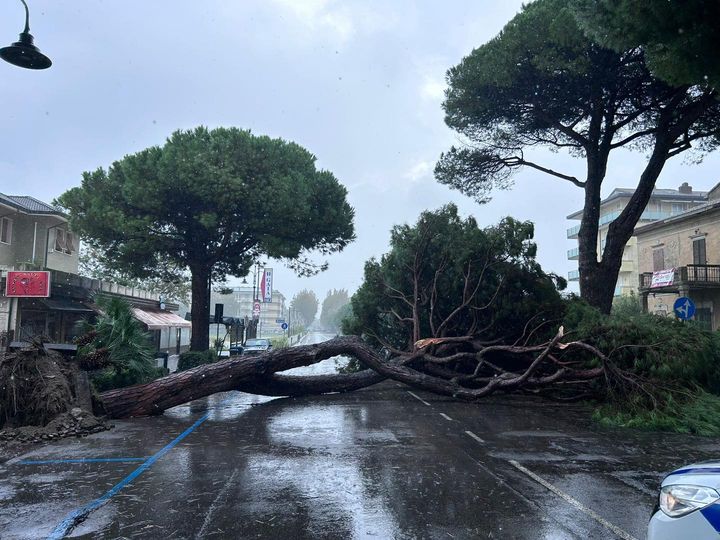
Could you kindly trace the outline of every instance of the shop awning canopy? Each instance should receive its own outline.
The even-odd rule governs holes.
[[[149,330],[158,330],[172,328],[191,328],[191,323],[169,311],[159,309],[143,308],[132,308],[133,314],[139,321],[147,325]]]
[[[79,302],[63,298],[43,298],[42,302],[49,310],[56,311],[83,312],[92,313],[94,310]]]

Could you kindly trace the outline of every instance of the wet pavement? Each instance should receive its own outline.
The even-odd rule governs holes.
[[[491,398],[472,406],[388,383],[348,394],[290,399],[272,399],[236,392],[217,395],[169,410],[161,417],[118,421],[114,430],[85,438],[55,442],[0,463],[0,539],[37,538],[125,538],[432,539],[468,538],[569,539],[643,538],[660,478],[666,471],[690,462],[718,457],[720,440],[599,428],[581,406],[554,405],[527,398]]]

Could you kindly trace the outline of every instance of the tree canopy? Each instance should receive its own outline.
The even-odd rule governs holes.
[[[334,289],[327,292],[326,298],[323,300],[320,319],[325,328],[336,330],[340,328],[342,318],[347,312],[343,308],[349,304],[349,297],[347,289]]]
[[[297,313],[304,323],[305,325],[309,325],[314,320],[318,310],[319,302],[315,292],[310,290],[305,289],[294,295],[289,307]]]
[[[662,2],[642,0],[572,0],[573,10],[583,29],[593,40],[617,51],[622,51],[641,46],[653,74],[673,85],[707,85],[720,89],[720,24],[720,3],[716,0],[671,0]]]
[[[364,334],[378,344],[399,351],[414,350],[419,339],[465,336],[477,336],[486,341],[500,339],[511,342],[547,321],[559,321],[563,308],[558,289],[565,286],[564,280],[544,273],[535,259],[536,246],[532,241],[534,228],[532,223],[506,218],[496,226],[480,229],[474,218],[461,219],[454,204],[435,211],[423,212],[415,226],[403,225],[394,227],[391,233],[390,251],[378,260],[372,259],[365,264],[364,281],[351,300],[352,314],[344,323],[345,334]]]
[[[254,261],[261,255],[283,260],[300,274],[313,273],[325,267],[312,264],[307,256],[312,249],[325,254],[343,249],[354,237],[353,210],[346,201],[346,190],[330,172],[316,169],[314,156],[297,144],[233,128],[199,129],[174,132],[163,146],[155,146],[125,157],[108,168],[83,173],[81,186],[65,192],[56,202],[69,211],[71,225],[91,247],[103,253],[103,261],[137,278],[156,276],[167,267],[189,270],[192,276],[192,350],[203,350],[208,348],[209,299],[208,286],[212,278],[246,275]]]
[[[190,274],[186,271],[169,267],[163,268],[161,273],[141,279],[130,276],[119,269],[103,262],[104,258],[102,253],[97,250],[82,244],[79,251],[79,274],[86,277],[113,282],[123,286],[143,289],[155,292],[166,300],[186,304],[190,303]]]
[[[435,169],[437,179],[481,201],[487,201],[493,189],[510,187],[513,174],[520,168],[529,168],[568,182],[584,190],[585,198],[579,238],[580,291],[587,302],[609,313],[624,248],[643,211],[667,159],[693,148],[700,154],[715,147],[720,129],[720,105],[712,88],[686,85],[676,88],[652,76],[645,63],[643,51],[637,47],[617,53],[588,39],[579,27],[568,0],[539,0],[525,6],[497,37],[478,48],[447,72],[449,87],[444,104],[446,123],[462,135],[465,144],[443,153]],[[649,157],[628,205],[610,226],[602,254],[597,251],[601,185],[606,176],[610,152],[623,147],[643,150]],[[542,155],[534,150],[542,147],[566,152],[586,161],[586,177],[578,177],[542,164]]]

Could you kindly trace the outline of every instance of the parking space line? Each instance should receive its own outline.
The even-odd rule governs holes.
[[[475,434],[471,431],[466,430],[465,433],[469,436],[474,439],[478,442],[482,444],[486,443],[485,442],[484,440]]]
[[[426,405],[428,406],[432,406],[430,404],[414,393],[410,391],[407,391],[408,395],[409,394]]]
[[[511,465],[563,499],[574,507],[579,510],[605,527],[624,540],[638,540],[634,536],[606,520],[598,514],[555,486],[523,466],[514,460],[508,460]]]
[[[69,459],[41,460],[22,460],[16,463],[22,465],[33,465],[56,464],[72,464],[95,463],[112,463],[135,462],[142,462],[147,460],[147,457],[122,457],[118,458],[91,458]]]
[[[178,436],[156,453],[148,459],[132,472],[100,497],[81,507],[69,513],[55,528],[48,537],[48,540],[59,540],[66,536],[74,527],[85,519],[90,513],[104,505],[115,495],[153,465],[154,463],[166,454],[175,446],[209,418],[210,413],[206,413]]]
[[[453,421],[453,419],[446,414],[441,412],[438,414],[444,418],[449,421]]]

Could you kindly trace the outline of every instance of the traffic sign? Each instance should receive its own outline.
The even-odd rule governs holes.
[[[287,330],[288,326],[288,324],[284,322],[281,324],[281,328],[284,330]]]
[[[253,308],[253,316],[256,318],[258,318],[260,314],[261,306],[260,302],[256,300],[254,303]]]
[[[280,318],[276,319],[276,321],[277,324],[281,324],[285,322],[285,319],[284,318]]]
[[[694,302],[688,297],[679,297],[674,303],[673,309],[677,317],[682,320],[689,320],[694,316],[696,309]]]

